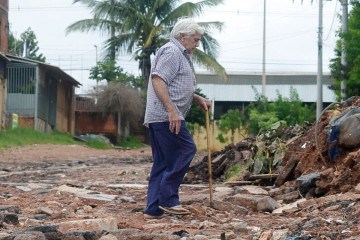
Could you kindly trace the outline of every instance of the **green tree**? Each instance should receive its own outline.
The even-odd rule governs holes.
[[[8,43],[9,45],[9,53],[13,55],[17,55],[21,56],[22,55],[23,43],[21,40],[16,38],[12,32],[10,32],[9,35]]]
[[[186,118],[186,120],[188,123],[195,124],[195,123],[197,124],[205,127],[206,121],[205,117],[205,113],[203,109],[198,105],[194,103],[193,102],[190,110]],[[207,98],[205,94],[202,93],[200,88],[196,88],[195,92],[196,94],[205,98]]]
[[[46,59],[44,55],[40,53],[38,53],[39,49],[38,42],[35,33],[30,29],[32,28],[28,28],[27,30],[20,35],[20,39],[16,39],[16,37],[10,31],[9,38],[9,53],[14,55],[23,56],[26,58],[42,62],[45,62]]]
[[[246,110],[247,114],[247,121],[247,125],[246,127],[249,132],[256,135],[260,131],[265,131],[269,130],[274,123],[281,121],[285,123],[285,125],[292,126],[296,124],[302,125],[315,120],[315,106],[311,105],[310,106],[306,105],[300,100],[298,95],[296,89],[290,88],[290,98],[285,98],[278,93],[277,94],[277,99],[270,102],[268,99],[257,93],[255,88],[254,90],[257,97],[257,101],[249,105]]]
[[[339,100],[341,99],[341,80],[346,78],[346,93],[345,91],[347,97],[356,96],[360,96],[360,5],[359,1],[351,1],[352,8],[349,14],[349,19],[348,26],[349,30],[347,34],[339,31],[339,39],[336,46],[335,53],[335,58],[331,59],[330,67],[332,76],[335,80],[335,82],[330,88],[335,91],[336,95]],[[347,64],[346,69],[341,63],[342,42],[344,39],[345,45],[346,58]]]
[[[230,130],[231,136],[231,142],[234,143],[234,141],[235,131],[240,129],[241,125],[242,125],[243,119],[239,110],[237,109],[229,109],[226,114],[222,115],[218,123],[219,129],[221,132],[218,136],[219,142],[223,142],[227,140],[223,135],[223,134],[227,134]]]
[[[135,59],[139,61],[139,68],[145,81],[144,89],[146,88],[151,66],[151,55],[162,45],[167,41],[166,35],[171,29],[177,20],[182,17],[195,17],[200,16],[203,12],[205,7],[212,7],[221,4],[224,0],[206,0],[194,3],[190,2],[181,3],[181,0],[146,0],[142,1],[132,0],[104,0],[100,1],[92,0],[75,0],[74,3],[80,2],[88,6],[92,11],[93,15],[93,19],[87,19],[76,22],[68,27],[66,31],[88,31],[93,30],[112,31],[110,36],[105,43],[105,48],[109,52],[114,48],[118,51],[130,53],[136,55]],[[204,27],[206,31],[202,39],[202,49],[197,49],[194,54],[194,61],[208,69],[212,70],[225,79],[226,79],[226,73],[224,69],[216,60],[218,46],[218,42],[211,36],[212,30],[222,30],[223,22],[205,22],[199,23]]]
[[[126,73],[124,71],[121,67],[116,65],[117,64],[113,61],[106,61],[102,62],[98,62],[96,66],[91,68],[89,78],[98,82],[105,80],[109,83],[110,82],[118,82],[140,90],[143,85],[143,79],[140,77],[135,77],[134,75]]]
[[[87,32],[94,31],[100,31],[101,34],[109,36],[109,39],[114,39],[116,32],[119,32],[121,22],[119,20],[121,17],[121,13],[114,6],[121,1],[117,0],[104,0],[100,1],[94,0],[74,0],[73,3],[80,3],[86,5],[91,11],[93,15],[93,18],[80,20],[72,24],[67,27],[66,32],[68,34],[75,31]],[[110,43],[105,50],[106,51],[104,60],[112,61],[116,61],[116,53],[118,49],[114,42],[110,42]]]

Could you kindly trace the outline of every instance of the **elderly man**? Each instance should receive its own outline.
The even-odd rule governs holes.
[[[189,111],[193,101],[199,105],[207,112],[212,103],[204,98],[195,94],[196,82],[194,68],[190,56],[198,46],[204,31],[204,29],[191,19],[181,19],[175,25],[170,34],[170,41],[161,47],[157,52],[152,64],[148,86],[146,110],[145,115],[144,125],[149,128],[150,140],[153,158],[153,164],[149,180],[147,196],[147,205],[144,214],[145,219],[161,218],[164,212],[181,215],[191,213],[186,209],[180,205],[179,194],[179,187],[185,175],[196,152],[196,146],[191,135],[188,130],[185,123],[185,118]]]

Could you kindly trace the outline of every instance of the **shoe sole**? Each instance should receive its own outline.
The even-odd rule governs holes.
[[[171,208],[170,208],[159,206],[159,208],[163,210],[165,212],[176,215],[187,215],[191,214],[191,212],[187,210],[178,210]]]
[[[144,214],[144,219],[146,220],[161,219],[165,216],[162,215],[158,216],[154,215]]]

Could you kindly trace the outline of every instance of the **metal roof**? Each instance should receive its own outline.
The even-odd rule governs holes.
[[[208,98],[217,101],[232,101],[249,102],[256,101],[256,92],[261,94],[262,90],[262,77],[261,73],[250,73],[228,74],[228,81],[221,80],[216,74],[201,73],[196,75],[197,79],[197,85]],[[317,77],[316,73],[273,73],[267,75],[266,78],[265,95],[270,101],[276,99],[279,93],[283,97],[290,97],[290,92],[291,88],[295,89],[298,94],[301,101],[306,102],[317,102]],[[336,101],[336,96],[334,92],[329,89],[329,87],[334,81],[329,74],[324,74],[322,80],[323,86],[322,88],[323,102],[332,102]]]
[[[56,79],[59,79],[68,82],[72,85],[78,87],[82,85],[80,82],[76,81],[73,77],[69,75],[58,67],[53,65],[48,64],[38,61],[25,58],[8,54],[5,54],[6,58],[11,62],[17,62],[30,64],[39,65],[40,69],[52,76]]]

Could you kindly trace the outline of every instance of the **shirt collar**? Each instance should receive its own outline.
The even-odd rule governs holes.
[[[188,53],[185,47],[175,38],[174,37],[170,37],[170,41],[176,45],[182,52],[187,53]]]

